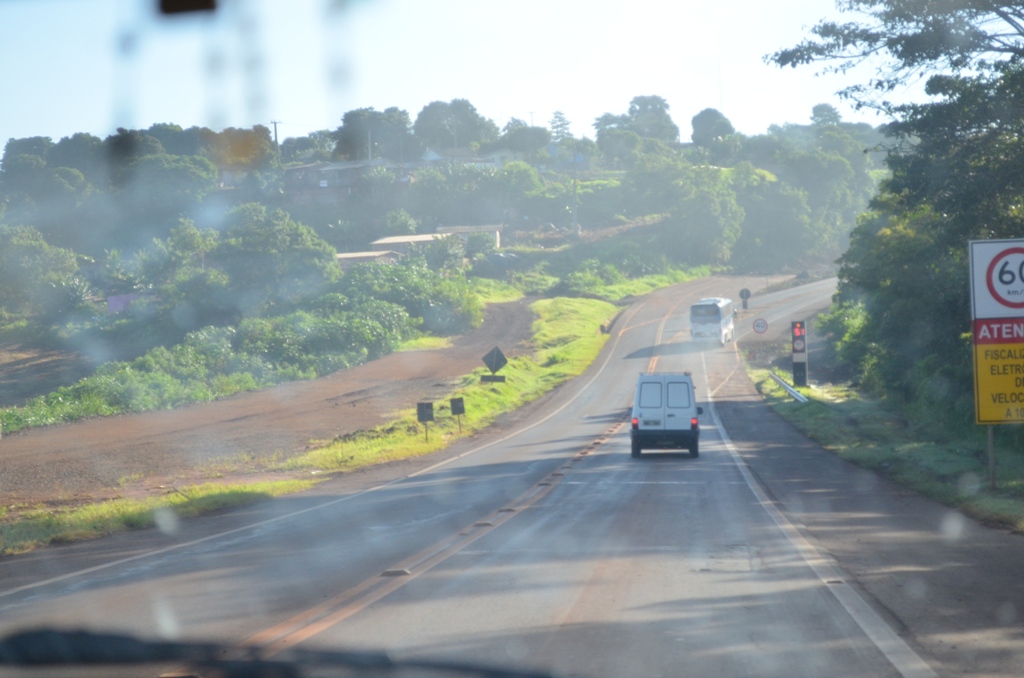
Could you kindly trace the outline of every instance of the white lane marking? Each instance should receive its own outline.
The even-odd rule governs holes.
[[[115,567],[128,563],[184,549],[239,533],[290,519],[304,514],[333,506],[397,484],[406,480],[419,476],[520,435],[553,418],[586,392],[607,367],[624,332],[633,328],[625,327],[616,334],[604,361],[589,382],[560,407],[532,424],[514,431],[507,435],[413,473],[350,495],[326,501],[319,504],[197,539],[164,547],[67,573],[10,589],[0,591],[1,598]],[[631,308],[626,315],[631,318],[646,305],[646,301]],[[623,325],[629,319],[623,317]]]
[[[765,493],[734,446],[719,418],[712,398],[709,392],[708,403],[711,415],[725,446],[744,479],[761,506],[800,554],[822,583],[840,603],[851,617],[900,674],[906,678],[937,678],[937,674],[929,666],[875,611],[850,585],[834,586],[827,582],[839,580],[845,583],[849,578],[832,561],[821,554],[818,550],[786,517],[774,504]],[[706,362],[702,353],[701,360],[706,382],[708,377]]]

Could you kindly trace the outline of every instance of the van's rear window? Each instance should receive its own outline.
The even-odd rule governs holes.
[[[671,382],[667,384],[668,398],[668,408],[689,408],[691,404],[691,398],[689,384],[682,382]]]
[[[660,383],[653,382],[641,383],[639,398],[639,407],[644,408],[658,408],[662,407],[662,392]]]

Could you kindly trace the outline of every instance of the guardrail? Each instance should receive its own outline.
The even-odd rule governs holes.
[[[774,373],[770,373],[770,376],[790,394],[793,398],[799,402],[804,403],[808,402],[807,398],[798,392],[789,384]]]

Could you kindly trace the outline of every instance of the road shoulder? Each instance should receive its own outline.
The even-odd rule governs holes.
[[[1024,662],[1024,646],[1021,641],[1024,600],[1017,570],[1024,559],[1024,539],[1007,531],[987,528],[948,508],[842,460],[813,442],[776,414],[763,401],[744,370],[736,370],[718,390],[715,400],[717,411],[739,454],[765,489],[792,521],[802,527],[863,589],[881,609],[897,621],[897,632],[907,636],[950,673],[976,673],[986,675],[1016,675]]]

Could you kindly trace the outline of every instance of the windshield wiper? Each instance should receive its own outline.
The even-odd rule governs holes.
[[[346,670],[346,675],[395,675],[403,671],[432,672],[437,675],[476,676],[491,678],[552,678],[551,674],[517,670],[469,663],[410,659],[393,659],[385,652],[326,651],[291,649],[281,658],[268,659],[260,657],[260,648],[207,643],[148,641],[126,635],[50,629],[41,629],[15,633],[0,639],[0,666],[31,667],[119,665],[128,666],[164,663],[182,663],[195,668],[211,671],[226,678],[300,678],[315,669],[319,673],[333,667]]]

